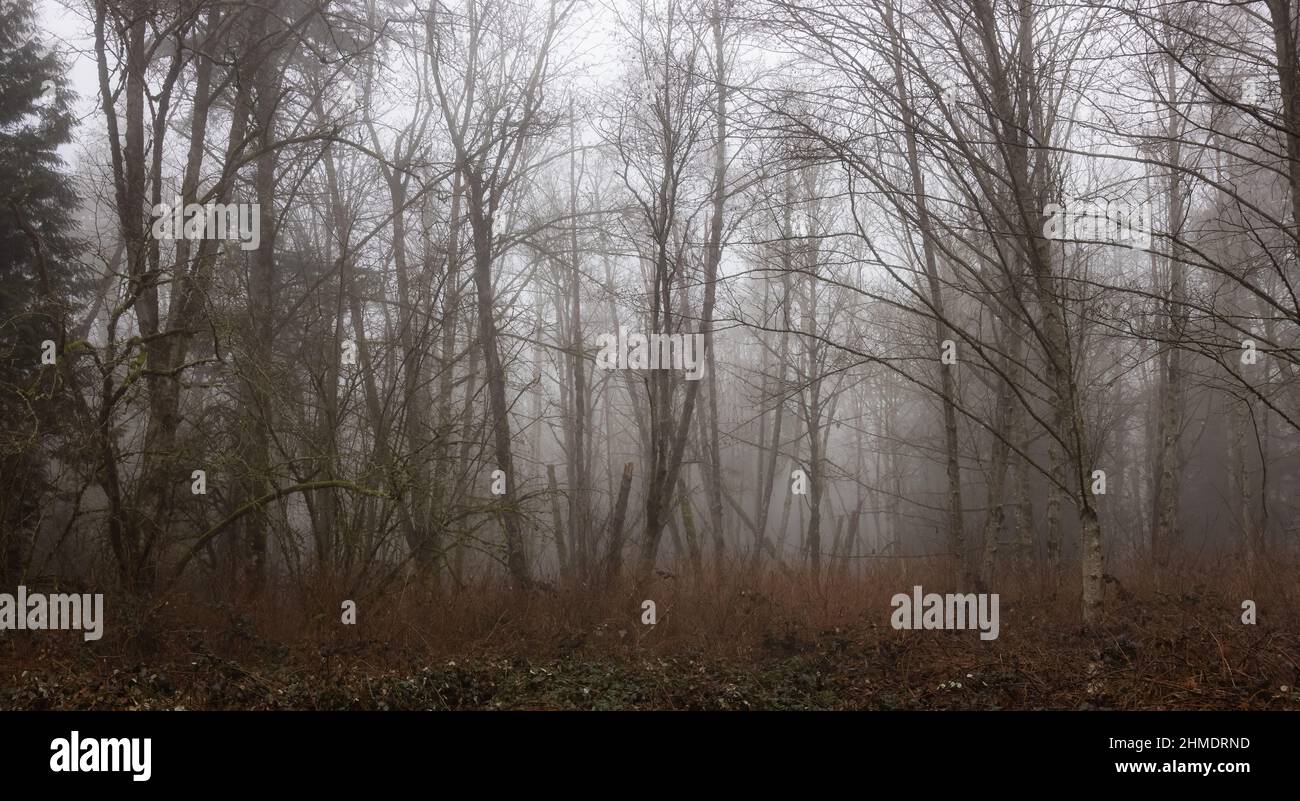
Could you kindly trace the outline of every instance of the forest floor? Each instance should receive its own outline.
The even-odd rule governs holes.
[[[0,632],[0,709],[544,709],[548,710],[971,709],[1300,709],[1300,570],[1274,566],[1267,577],[1231,577],[1188,568],[1160,582],[1108,583],[1106,622],[1090,633],[1079,626],[1078,588],[1022,578],[1020,590],[1000,592],[1000,636],[981,641],[978,631],[898,631],[890,626],[890,596],[918,584],[939,593],[914,572],[842,577],[816,585],[774,573],[761,579],[708,576],[701,592],[683,578],[659,578],[649,589],[606,593],[596,600],[575,591],[543,590],[524,595],[481,589],[437,596],[410,591],[357,601],[357,624],[341,624],[341,593],[321,588],[280,591],[243,607],[201,603],[196,596],[177,595],[143,604],[118,604],[107,594],[105,637],[86,643],[79,632]],[[642,599],[657,599],[657,624],[642,624]],[[1251,626],[1242,622],[1242,600],[1255,600],[1259,620]]]

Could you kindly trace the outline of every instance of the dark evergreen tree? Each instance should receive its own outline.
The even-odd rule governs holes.
[[[84,288],[85,274],[77,259],[77,243],[74,233],[78,197],[71,177],[65,171],[59,148],[71,141],[74,122],[60,58],[39,36],[31,0],[0,0],[0,421],[0,572],[7,580],[19,576],[42,503],[48,499],[47,459],[55,442],[65,398],[58,366],[42,365],[43,343],[51,341],[60,360],[67,344],[67,316]]]

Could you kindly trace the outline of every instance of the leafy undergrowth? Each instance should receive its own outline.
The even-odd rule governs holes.
[[[578,604],[558,593],[526,602],[467,598],[464,611],[394,600],[374,624],[342,627],[322,611],[270,624],[249,611],[217,606],[205,619],[194,605],[155,605],[100,642],[84,643],[74,632],[0,634],[0,709],[430,709],[434,710],[1153,709],[1300,709],[1300,634],[1288,580],[1255,626],[1241,623],[1240,594],[1197,591],[1129,593],[1108,600],[1107,623],[1092,634],[1080,630],[1070,596],[1004,595],[999,639],[983,642],[976,631],[895,631],[889,624],[888,594],[862,592],[860,584],[819,590],[814,599],[766,586],[713,590],[707,598],[673,587],[659,587],[661,618],[654,627],[641,625],[634,595]]]

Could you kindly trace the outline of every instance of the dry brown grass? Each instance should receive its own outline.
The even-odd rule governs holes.
[[[0,636],[0,675],[9,678],[0,707],[373,708],[1300,708],[1300,566],[1277,559],[1251,574],[1230,560],[1183,561],[1154,579],[1133,570],[1108,583],[1107,620],[1091,633],[1080,627],[1077,579],[1056,580],[1033,570],[1010,572],[989,589],[1000,594],[1000,638],[985,642],[973,631],[895,631],[889,626],[890,597],[920,583],[928,593],[957,591],[945,566],[924,560],[894,560],[854,575],[833,575],[816,584],[807,573],[711,571],[697,581],[683,573],[597,593],[573,586],[519,593],[493,582],[437,594],[413,583],[381,597],[358,597],[358,626],[340,625],[343,583],[322,578],[266,591],[254,602],[226,604],[209,601],[193,589],[145,603],[130,604],[108,595],[104,640],[85,644],[76,633],[7,633]],[[1240,619],[1242,599],[1258,603],[1258,625],[1244,625]],[[641,624],[641,601],[657,602],[658,624]]]

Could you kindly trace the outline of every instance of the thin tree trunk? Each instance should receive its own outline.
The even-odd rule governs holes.
[[[940,380],[940,397],[942,401],[947,485],[948,541],[950,550],[958,561],[964,581],[969,585],[974,584],[977,578],[965,541],[956,403],[955,365],[946,365],[939,361],[940,344],[946,340],[955,340],[955,336],[947,324],[942,290],[938,270],[937,257],[923,174],[920,167],[914,113],[908,98],[907,84],[904,78],[901,48],[901,30],[896,30],[892,44],[894,80],[898,96],[902,105],[904,136],[918,228],[921,235],[924,266],[929,295],[927,299],[933,319],[934,353]],[[892,20],[892,7],[886,11]]]
[[[609,527],[608,548],[606,560],[606,582],[612,585],[619,575],[622,557],[624,526],[633,475],[634,463],[628,461],[624,466],[616,503]]]

